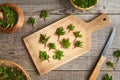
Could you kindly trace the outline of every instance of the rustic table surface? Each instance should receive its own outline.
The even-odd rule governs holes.
[[[8,34],[0,33],[0,59],[6,60],[10,60],[15,62],[19,64],[25,68],[29,73],[31,77],[32,80],[88,80],[88,78],[98,58],[112,28],[112,27],[116,27],[117,29],[115,37],[113,43],[110,48],[108,52],[107,59],[106,61],[110,61],[109,60],[114,62],[117,60],[113,57],[113,53],[118,47],[120,50],[120,0],[99,0],[99,1],[96,7],[90,10],[86,11],[81,11],[76,9],[72,7],[69,1],[70,0],[0,0],[0,4],[4,3],[8,3],[8,2],[17,4],[23,11],[25,15],[25,22],[22,28],[17,32],[12,34]],[[97,31],[92,33],[92,44],[91,51],[80,57],[68,63],[63,65],[56,69],[42,76],[39,75],[36,69],[30,56],[29,55],[25,46],[22,39],[28,35],[52,23],[56,21],[69,15],[69,14],[73,14],[86,21],[89,21],[95,17],[99,15],[99,13],[101,13],[103,12],[107,13],[110,18],[111,23],[109,27]],[[114,70],[111,68],[107,67],[105,63],[103,65],[101,69],[98,77],[97,80],[101,80],[101,79],[105,73],[109,73],[109,74],[113,75],[113,80],[120,80],[120,60],[119,63],[115,65],[116,70]],[[40,11],[45,9],[49,11],[50,15],[45,22],[41,19],[39,17]],[[26,23],[28,19],[31,16],[35,17],[37,21],[34,29]]]

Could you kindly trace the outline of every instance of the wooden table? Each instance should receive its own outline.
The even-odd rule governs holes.
[[[96,7],[91,10],[87,11],[81,11],[76,9],[72,7],[69,1],[70,0],[0,0],[0,4],[9,2],[17,4],[23,11],[25,15],[25,22],[23,28],[18,31],[18,32],[11,34],[6,34],[0,33],[0,59],[5,59],[13,61],[19,64],[25,68],[29,73],[31,77],[32,80],[87,80],[98,58],[112,28],[112,27],[116,27],[117,29],[115,37],[113,43],[110,48],[108,52],[107,59],[106,61],[110,61],[109,60],[114,62],[117,60],[113,57],[113,53],[118,47],[120,50],[120,0],[99,0],[99,1]],[[26,36],[50,24],[60,19],[69,15],[69,14],[73,14],[86,21],[90,21],[93,18],[99,15],[99,13],[101,13],[103,12],[107,13],[110,18],[111,22],[110,26],[101,30],[95,31],[97,32],[92,33],[92,47],[90,52],[66,64],[42,76],[39,75],[32,61],[31,57],[30,57],[24,44],[22,39]],[[113,80],[120,80],[120,60],[119,62],[116,66],[115,64],[116,71],[111,68],[107,67],[105,63],[104,64],[101,69],[100,73],[97,79],[97,80],[101,80],[101,79],[105,73],[109,73],[109,74],[113,75]],[[41,19],[39,17],[40,11],[45,9],[48,10],[49,10],[50,15],[45,22]],[[27,24],[27,21],[30,16],[32,16],[36,18],[37,22],[36,22],[34,30],[33,31],[32,27]]]

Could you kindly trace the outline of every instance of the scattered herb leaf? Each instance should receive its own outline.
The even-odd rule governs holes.
[[[71,23],[69,26],[68,24],[67,30],[68,28],[69,32],[74,30],[75,26],[74,27]]]
[[[0,67],[0,80],[27,80],[27,79],[23,72],[11,67],[9,67],[4,64],[1,66]]]
[[[65,56],[62,54],[65,52],[58,50],[57,49],[54,56],[53,54],[53,59],[56,59],[61,60],[61,57]]]
[[[114,63],[110,61],[109,61],[105,64],[108,66],[114,68]]]
[[[46,34],[40,34],[39,42],[43,44],[44,44],[45,48],[46,46],[46,44],[50,37],[47,37]]]
[[[49,58],[49,54],[48,56],[46,51],[39,51],[39,58],[42,60],[48,60]]]
[[[115,50],[113,56],[117,58],[117,61],[115,62],[118,62],[120,57],[120,50],[116,50],[116,52]]]
[[[54,33],[58,35],[58,41],[60,38],[60,36],[65,34],[65,32],[63,28],[64,27],[59,27],[61,28],[57,28],[56,32]]]
[[[33,26],[34,26],[35,22],[36,24],[36,19],[32,17],[29,17],[28,21],[26,22],[29,24]]]
[[[102,79],[103,80],[112,80],[112,76],[111,76],[107,74],[105,74]]]
[[[75,48],[78,47],[82,47],[83,46],[83,42],[77,40],[74,44]]]
[[[77,38],[82,38],[82,33],[81,35],[80,31],[75,31],[77,32],[73,32],[73,33],[75,37],[74,41],[76,41]]]
[[[65,39],[63,39],[61,43],[62,45],[62,47],[67,48],[69,48],[70,44],[71,44],[69,40],[69,38]]]
[[[73,3],[77,6],[83,8],[88,8],[96,4],[97,2],[97,0],[73,0]]]
[[[49,50],[52,49],[56,49],[55,43],[48,43]]]
[[[2,6],[3,18],[4,16],[3,20],[0,20],[0,26],[6,28],[10,28],[14,26],[17,21],[17,14],[13,9],[8,6]]]
[[[45,22],[45,20],[48,16],[49,18],[49,12],[46,10],[42,10],[40,14],[40,18],[43,18]]]

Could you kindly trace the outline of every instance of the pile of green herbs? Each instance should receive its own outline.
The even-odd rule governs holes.
[[[3,66],[0,66],[0,80],[27,80],[27,79],[23,73],[23,72],[18,70],[14,68],[9,67],[5,65],[1,65]]]
[[[77,6],[83,8],[88,8],[96,4],[97,2],[97,0],[73,0],[73,3]]]
[[[13,9],[8,6],[3,6],[2,5],[1,10],[3,13],[3,18],[4,16],[3,20],[0,20],[0,26],[4,28],[10,28],[14,26],[17,21],[17,14]]]

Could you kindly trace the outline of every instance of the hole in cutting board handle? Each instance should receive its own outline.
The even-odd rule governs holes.
[[[106,21],[106,18],[103,18],[103,21]]]

